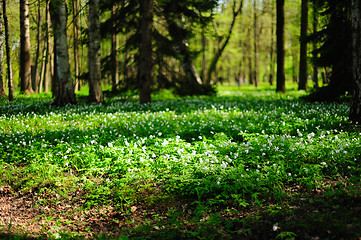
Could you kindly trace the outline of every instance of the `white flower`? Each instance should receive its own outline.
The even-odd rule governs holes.
[[[113,145],[110,141],[110,143],[108,143],[108,147],[111,148],[113,147]]]

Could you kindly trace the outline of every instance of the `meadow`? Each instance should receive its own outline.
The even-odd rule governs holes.
[[[0,236],[12,239],[198,239],[359,239],[361,235],[361,128],[348,122],[349,102],[326,103],[308,102],[301,99],[305,92],[289,90],[287,94],[277,94],[271,89],[259,89],[228,87],[220,87],[217,96],[183,98],[177,97],[166,91],[153,95],[153,104],[139,105],[135,97],[108,97],[105,105],[88,105],[80,101],[79,105],[61,108],[49,107],[50,95],[18,96],[14,103],[0,100],[0,196],[11,201],[12,215],[0,217]],[[20,211],[18,205],[24,208]]]

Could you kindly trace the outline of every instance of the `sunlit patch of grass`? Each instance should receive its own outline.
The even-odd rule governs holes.
[[[2,185],[9,182],[16,191],[58,194],[65,200],[80,190],[76,201],[81,201],[84,208],[107,205],[113,206],[120,211],[132,213],[132,207],[140,205],[147,211],[157,205],[159,212],[176,206],[174,221],[181,216],[185,219],[212,219],[214,226],[218,226],[217,219],[213,214],[228,208],[238,212],[286,201],[296,196],[311,195],[315,192],[324,191],[329,180],[352,186],[360,186],[361,138],[360,131],[348,122],[349,105],[345,103],[308,103],[299,99],[304,93],[290,91],[286,94],[275,94],[272,89],[253,92],[239,90],[233,87],[220,87],[219,96],[212,98],[206,97],[182,98],[174,97],[167,91],[155,95],[153,104],[141,105],[135,101],[113,98],[107,100],[107,105],[87,105],[82,102],[78,105],[59,108],[49,106],[50,95],[20,98],[12,104],[0,103],[0,176]],[[201,225],[197,225],[199,231],[204,231]]]

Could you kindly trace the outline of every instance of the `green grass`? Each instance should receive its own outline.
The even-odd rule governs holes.
[[[349,104],[345,103],[309,103],[298,99],[306,93],[289,89],[288,94],[276,94],[273,90],[263,86],[256,92],[253,87],[243,85],[241,89],[231,86],[221,86],[217,97],[178,98],[166,91],[155,94],[153,104],[139,105],[132,96],[107,98],[107,105],[91,105],[81,104],[63,108],[49,107],[50,95],[19,96],[15,102],[10,104],[5,101],[0,102],[0,185],[11,185],[15,193],[35,195],[36,207],[42,207],[67,202],[77,207],[74,211],[86,211],[110,205],[121,216],[113,220],[128,222],[122,227],[114,228],[113,234],[92,236],[97,239],[116,237],[120,239],[228,239],[251,238],[284,239],[320,237],[320,239],[354,239],[361,236],[360,213],[361,138],[360,129],[348,121]],[[44,227],[43,236],[70,238],[83,234],[71,228],[56,232]]]

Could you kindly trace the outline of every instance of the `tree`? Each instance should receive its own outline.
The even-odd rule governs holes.
[[[56,78],[57,86],[55,94],[55,98],[51,104],[54,105],[63,106],[69,104],[75,104],[77,103],[74,91],[73,80],[71,76],[70,69],[68,49],[67,42],[67,12],[65,0],[50,0],[50,14],[53,26],[54,33],[55,51],[55,66]]]
[[[29,4],[28,0],[20,0],[20,75],[21,87],[20,91],[26,94],[29,94],[33,92],[32,88],[31,79],[31,61],[30,34],[29,11]]]
[[[314,83],[314,86],[316,89],[319,88],[318,79],[318,72],[317,55],[318,55],[317,50],[317,45],[316,41],[313,41],[312,64],[313,62],[313,74],[312,79]],[[313,34],[315,34],[317,33],[318,25],[318,9],[316,4],[314,2],[313,4]]]
[[[112,37],[111,35],[112,45],[111,56],[113,64],[112,79],[112,91],[115,92],[117,90],[119,82],[119,72],[118,53],[118,40],[119,42],[118,35],[116,29],[117,27],[115,21],[113,20],[112,23]],[[115,17],[117,8],[117,4],[112,7],[112,20]]]
[[[316,5],[317,9],[322,9],[319,16],[319,20],[322,24],[316,34],[312,34],[310,37],[311,40],[316,42],[318,47],[316,51],[318,57],[315,61],[319,67],[331,70],[329,74],[329,82],[327,86],[320,88],[309,96],[308,99],[314,101],[333,101],[353,90],[352,58],[351,15],[351,0],[340,0],[336,1],[332,0],[311,0]]]
[[[88,51],[89,83],[89,101],[96,103],[103,103],[104,99],[101,87],[101,65],[100,61],[101,57],[100,46],[100,33],[99,10],[99,0],[89,0],[89,36]]]
[[[1,13],[1,6],[0,8],[0,97],[6,97],[6,96],[3,83],[3,56],[4,44],[3,23]]]
[[[284,67],[285,62],[284,57],[285,59],[285,53],[284,44],[285,40],[284,27],[285,24],[284,19],[284,0],[277,0],[276,4],[277,6],[277,22],[276,26],[277,46],[277,84],[276,91],[279,92],[284,92],[286,91],[285,84],[285,65]]]
[[[228,33],[225,38],[221,36],[218,34],[220,38],[219,45],[213,58],[208,69],[207,77],[205,83],[208,84],[211,82],[212,73],[215,71],[218,60],[219,60],[231,37],[232,33],[237,17],[241,13],[243,5],[243,0],[240,3],[238,7],[237,6],[237,1],[235,0],[233,1],[232,10],[232,21],[229,27],[228,32]]]
[[[13,95],[14,91],[13,78],[12,68],[12,64],[10,52],[10,42],[8,22],[7,13],[7,9],[6,0],[4,0],[2,1],[3,7],[3,16],[4,20],[5,36],[6,55],[7,57],[7,71],[8,85],[9,93],[8,98],[11,103],[14,99]]]
[[[308,18],[308,0],[302,0],[301,13],[301,24],[300,45],[300,54],[299,75],[299,85],[298,89],[301,90],[306,90],[307,86],[307,38]]]
[[[142,104],[151,102],[151,88],[152,76],[151,78],[153,61],[152,58],[152,42],[153,20],[153,0],[142,0],[140,6],[140,24],[141,38],[139,52],[139,60],[138,79],[139,89],[140,103]]]
[[[80,19],[78,15],[79,15],[79,1],[77,0],[73,0],[73,48],[74,69],[75,81],[75,91],[79,91],[81,86],[79,76],[80,72],[79,55],[79,33]]]
[[[352,41],[353,53],[352,57],[353,69],[352,67],[353,73],[354,89],[353,93],[352,104],[350,110],[350,120],[357,123],[361,123],[361,4],[359,0],[352,0],[351,15],[352,13]]]
[[[40,76],[38,68],[39,68],[40,49],[41,41],[41,36],[40,38],[41,32],[41,7],[41,2],[42,1],[38,0],[37,13],[37,17],[36,22],[37,28],[36,39],[37,45],[36,49],[34,65],[31,68],[31,73],[32,87],[35,92],[39,92]]]

